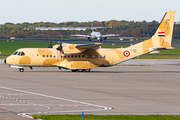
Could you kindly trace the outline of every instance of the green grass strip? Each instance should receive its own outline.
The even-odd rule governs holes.
[[[8,40],[0,40],[0,49],[1,55],[10,55],[18,49],[23,48],[42,48],[47,47],[49,46],[49,42],[43,41],[16,41],[12,42],[12,40],[6,41]],[[163,50],[159,53],[156,54],[161,55],[180,55],[180,46],[175,46],[174,48],[176,49],[168,50]],[[105,48],[122,48],[120,47],[125,48],[129,46],[130,45],[113,44],[115,45],[111,44],[104,44],[100,47]],[[53,42],[53,45],[58,44],[57,42]]]
[[[180,56],[138,56],[140,57],[136,57],[135,59],[180,59]]]
[[[178,120],[180,119],[180,115],[84,115],[83,119],[81,115],[32,115],[35,119],[39,119],[38,118],[46,120]]]

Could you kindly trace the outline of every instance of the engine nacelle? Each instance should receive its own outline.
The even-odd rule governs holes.
[[[86,40],[91,41],[91,38],[89,37],[87,37]]]

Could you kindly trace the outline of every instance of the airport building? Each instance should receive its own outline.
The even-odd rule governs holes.
[[[180,21],[175,21],[174,24],[180,24]]]
[[[85,31],[87,29],[91,29],[91,27],[35,27],[35,30],[80,30],[78,31],[82,30]],[[93,27],[93,29],[97,29],[104,28],[106,27]],[[26,28],[24,29],[28,29],[30,28]]]

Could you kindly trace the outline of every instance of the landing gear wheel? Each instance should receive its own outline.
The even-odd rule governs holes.
[[[24,68],[19,68],[19,72],[24,72]]]
[[[85,72],[90,72],[90,69],[85,69]]]
[[[76,68],[75,70],[73,69],[70,71],[75,72],[78,70]]]
[[[78,69],[78,72],[84,72],[84,69]]]

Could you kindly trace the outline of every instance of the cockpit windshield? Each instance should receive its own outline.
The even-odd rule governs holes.
[[[17,55],[18,52],[17,51],[13,53],[13,55]]]
[[[23,52],[21,52],[21,56],[24,56],[26,54]]]
[[[12,54],[14,55],[25,56],[25,53],[23,52],[19,52],[17,51]]]

